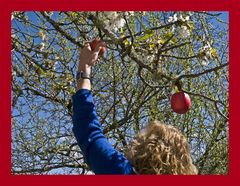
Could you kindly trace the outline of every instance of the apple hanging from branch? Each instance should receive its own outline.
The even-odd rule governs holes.
[[[174,93],[171,98],[171,107],[173,111],[179,114],[184,114],[189,110],[191,105],[191,101],[189,96],[188,94],[183,92],[184,91],[181,91]]]
[[[183,86],[182,82],[178,81],[174,83],[174,87],[175,85],[178,89],[178,91],[171,96],[171,107],[174,112],[180,114],[185,114],[190,108],[191,104],[191,100],[188,94],[183,91],[182,90],[182,84]]]

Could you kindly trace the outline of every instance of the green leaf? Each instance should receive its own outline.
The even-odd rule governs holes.
[[[218,56],[216,50],[213,48],[211,48],[210,51],[211,51],[211,55],[212,55],[214,59],[218,59]]]
[[[152,30],[146,30],[144,35],[137,40],[140,41],[146,41],[147,40],[154,35],[155,32]]]
[[[130,44],[129,40],[127,39],[126,38],[123,42],[125,46],[129,46]]]
[[[152,49],[156,47],[156,44],[152,42],[150,43],[149,44],[150,49]]]

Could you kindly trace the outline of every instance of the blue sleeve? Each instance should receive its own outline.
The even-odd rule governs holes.
[[[73,101],[73,118],[72,116],[73,124],[73,132],[75,136],[83,154],[85,161],[94,172],[96,174],[134,174],[133,168],[130,163],[122,153],[113,148],[113,147],[106,138],[103,133],[101,125],[97,116],[95,107],[93,101],[92,92],[86,89],[81,89],[72,97]]]

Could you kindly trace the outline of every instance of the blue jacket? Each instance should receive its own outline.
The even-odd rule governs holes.
[[[129,161],[128,161],[124,155],[115,149],[113,147],[106,138],[103,133],[101,125],[97,116],[95,106],[93,102],[92,92],[86,89],[85,89],[81,89],[76,92],[76,94],[72,96],[73,102],[73,118],[72,116],[73,124],[73,132],[82,151],[84,158],[86,162],[95,174],[134,174],[133,168]]]

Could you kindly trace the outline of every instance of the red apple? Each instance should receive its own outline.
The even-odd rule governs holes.
[[[189,110],[191,103],[191,102],[190,98],[188,94],[183,92],[184,91],[179,91],[181,92],[177,92],[172,95],[171,100],[171,107],[173,111],[179,114],[184,114]]]
[[[90,44],[91,49],[94,50],[99,43],[104,42],[98,39],[94,39],[96,40],[93,40]],[[106,47],[102,47],[100,50],[99,54],[102,55],[106,52]]]

